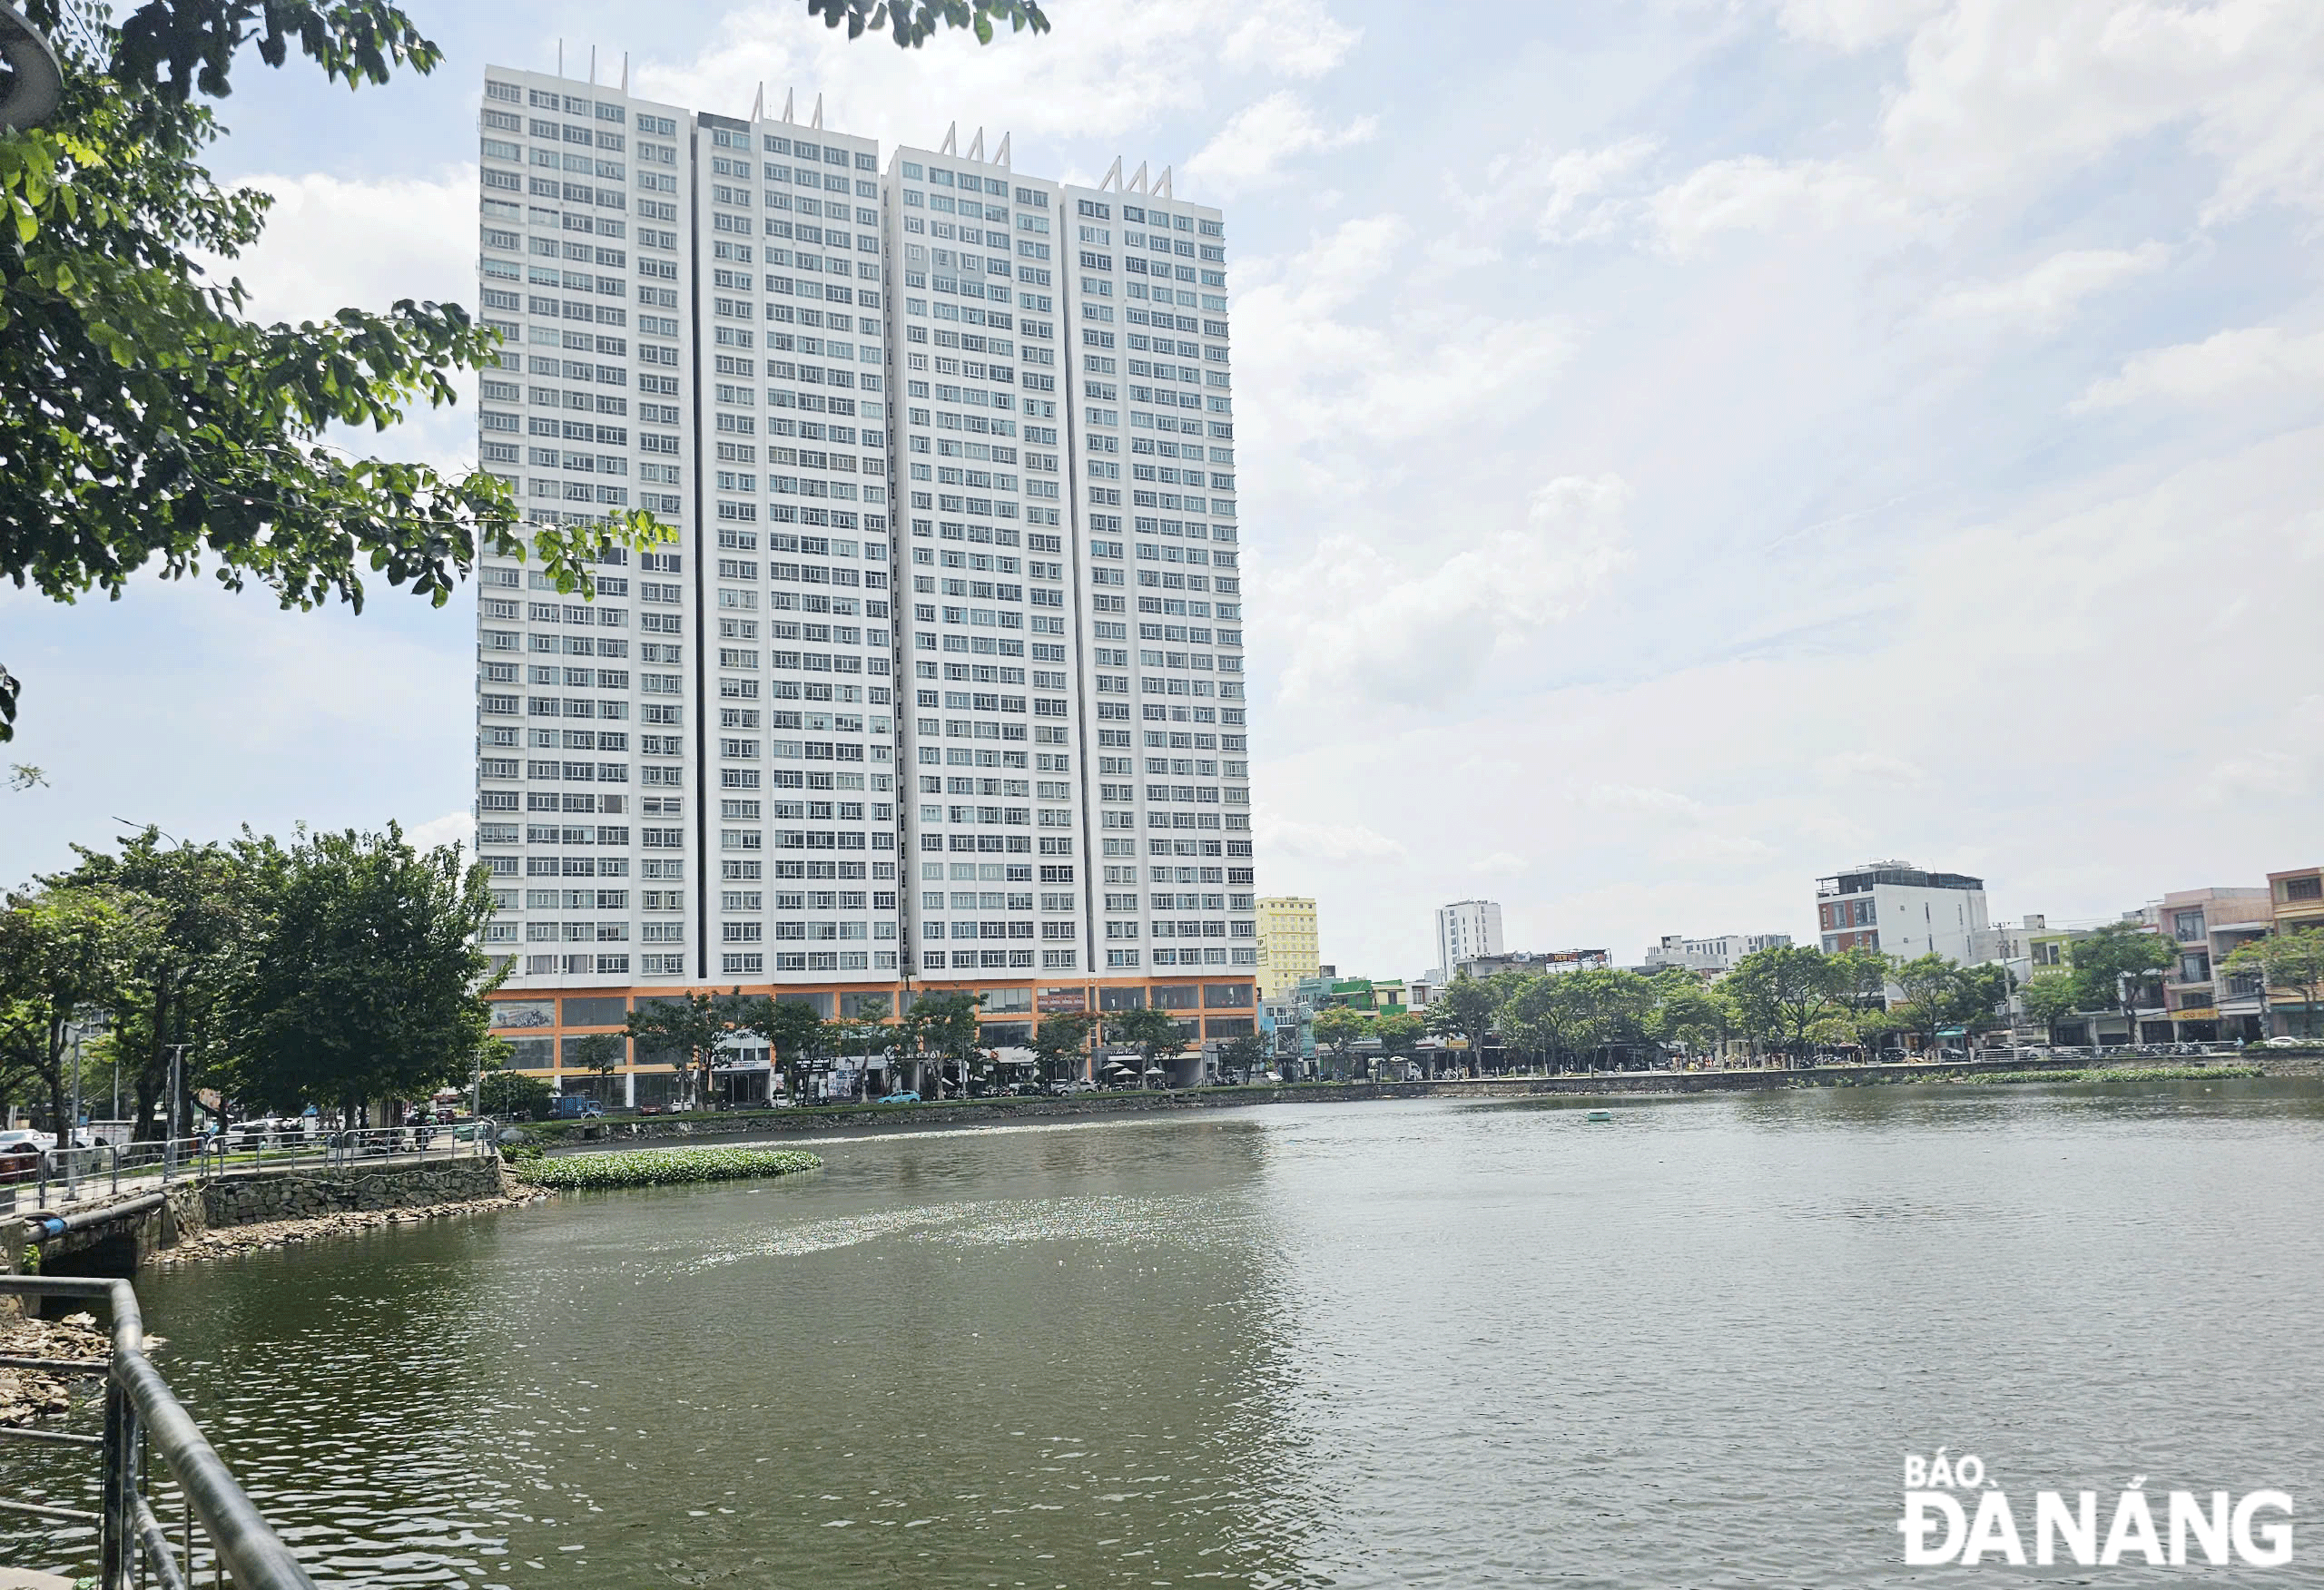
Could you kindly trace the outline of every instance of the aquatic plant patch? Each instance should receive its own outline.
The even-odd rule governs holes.
[[[820,1157],[805,1152],[726,1148],[624,1150],[620,1151],[552,1157],[509,1164],[509,1175],[533,1186],[563,1190],[587,1190],[656,1186],[793,1174],[822,1168]]]

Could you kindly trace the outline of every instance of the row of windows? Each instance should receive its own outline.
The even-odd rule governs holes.
[[[773,957],[776,972],[805,972],[878,970],[894,971],[898,963],[896,950],[863,952],[780,952]],[[727,953],[721,956],[722,976],[756,976],[767,971],[767,957],[759,953]]]

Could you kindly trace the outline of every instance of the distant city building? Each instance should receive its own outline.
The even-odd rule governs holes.
[[[2242,943],[2267,937],[2272,928],[2271,889],[2262,887],[2230,887],[2177,891],[2164,895],[2159,911],[2161,931],[2175,947],[2176,958],[2163,972],[2164,994],[2175,1041],[2189,1042],[2263,1037],[2264,995],[2258,977],[2222,978],[2216,966]]]
[[[2324,928],[2324,869],[2312,867],[2268,874],[2274,930],[2283,932]]]
[[[1452,964],[1452,974],[1454,977],[1464,972],[1479,981],[1505,971],[1561,973],[1611,965],[1610,952],[1602,947],[1560,951],[1509,952],[1462,957]]]
[[[1935,951],[1964,965],[1978,963],[1990,926],[1983,880],[1967,875],[1925,871],[1903,861],[1876,861],[1817,881],[1817,910],[1822,948],[1827,954],[1867,947],[1907,961]]]
[[[2312,866],[2269,874],[2272,931],[2279,933],[2324,929],[2324,869]],[[2304,991],[2296,988],[2276,987],[2267,993],[2268,1017],[2274,1035],[2305,1035],[2318,1031],[2318,1011],[2309,1007]]]
[[[1466,900],[1440,907],[1436,912],[1436,967],[1440,977],[1449,977],[1451,969],[1462,959],[1500,954],[1503,947],[1502,912],[1500,903],[1484,900]]]
[[[1263,897],[1258,900],[1259,982],[1263,997],[1280,993],[1304,978],[1318,976],[1319,938],[1315,899],[1303,897]]]
[[[1790,935],[1771,933],[1746,935],[1733,934],[1697,938],[1668,934],[1646,954],[1645,966],[1651,972],[1676,966],[1691,970],[1721,973],[1728,972],[1744,956],[1769,948],[1789,947],[1793,942]]]

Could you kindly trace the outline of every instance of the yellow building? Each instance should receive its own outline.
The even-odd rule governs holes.
[[[1259,946],[1259,976],[1261,997],[1270,997],[1318,973],[1319,947],[1315,899],[1308,897],[1263,897],[1257,901]]]

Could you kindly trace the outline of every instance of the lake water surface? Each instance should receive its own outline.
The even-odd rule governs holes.
[[[2311,1083],[1870,1089],[1628,1101],[1593,1125],[1581,1101],[1306,1105],[830,1142],[822,1173],[782,1182],[602,1195],[150,1275],[140,1283],[165,1373],[319,1577],[372,1585],[1059,1587],[1187,1585],[1889,1585],[2038,1571],[1904,1568],[1896,1525],[1905,1452],[1975,1452],[2027,1513],[2034,1489],[2287,1489],[2307,1513],[2324,1494],[2324,1097]],[[2324,1538],[2280,1570],[2056,1570],[2079,1584],[2316,1583]],[[56,1458],[8,1453],[0,1488],[65,1498]],[[58,1564],[60,1542],[0,1533],[0,1563]]]

